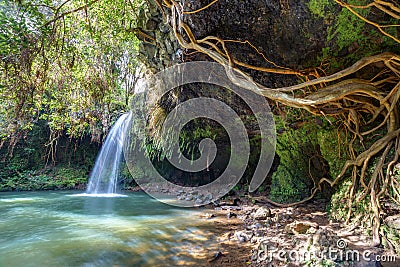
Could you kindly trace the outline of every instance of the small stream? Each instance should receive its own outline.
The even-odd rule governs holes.
[[[180,209],[163,204],[142,193],[128,193],[123,197],[91,197],[63,191],[64,192],[34,192],[0,193],[0,266],[102,266],[169,266],[196,265],[204,260],[201,255],[203,250],[213,239],[213,233],[208,230],[210,227],[205,220],[199,219],[199,211],[187,209]]]

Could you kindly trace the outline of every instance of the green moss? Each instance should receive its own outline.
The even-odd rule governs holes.
[[[60,167],[55,169],[52,176],[54,181],[54,185],[57,186],[61,187],[63,189],[70,189],[81,188],[85,187],[86,184],[88,180],[88,174],[86,169],[84,168],[83,168],[82,168]]]
[[[323,177],[333,179],[340,173],[345,163],[349,158],[346,134],[338,130],[334,118],[318,118],[308,115],[304,115],[301,111],[293,109],[289,109],[286,116],[292,120],[285,120],[276,117],[277,141],[276,152],[280,160],[278,168],[273,174],[270,195],[272,200],[283,202],[291,202],[300,200],[305,198],[310,195],[310,190],[314,184],[313,179],[317,181]],[[330,189],[325,188],[320,197],[327,197],[323,194],[327,194],[328,198]]]
[[[332,197],[328,208],[330,218],[341,221],[345,219],[346,217],[348,212],[348,208],[346,206],[346,193],[348,189],[352,182],[351,179],[346,179],[346,180],[336,187],[336,189],[335,193]]]
[[[280,165],[277,170],[272,177],[272,182],[270,194],[271,199],[277,202],[281,202],[286,203],[298,201],[306,197],[309,192],[307,184],[303,181],[305,177],[300,175],[304,174],[301,170],[291,171],[291,167],[294,165],[288,164],[292,166],[284,165]]]
[[[270,195],[271,199],[278,202],[292,202],[300,200],[306,197],[310,194],[310,190],[313,185],[309,170],[309,159],[318,151],[317,144],[316,133],[318,129],[314,123],[307,123],[297,129],[293,129],[289,123],[278,117],[276,119],[276,127],[280,134],[278,134],[277,139],[276,152],[280,160],[278,168],[273,174]],[[293,118],[297,117],[301,114],[291,114],[290,117]]]
[[[348,193],[349,188],[352,186],[352,182],[350,172],[343,181],[342,181],[335,187],[336,191],[332,196],[329,209],[329,213],[330,217],[336,220],[341,221],[346,220],[349,209],[347,205]],[[353,204],[351,208],[353,217],[354,219],[358,216],[367,216],[370,212],[370,203],[369,196],[366,196],[363,200]],[[365,173],[364,182],[368,184],[381,157],[373,157],[370,161]],[[386,162],[390,161],[394,154],[394,150],[392,149],[387,156]],[[360,196],[363,192],[362,188],[358,188],[355,194],[356,198]],[[369,223],[368,221],[364,227],[370,227]],[[395,168],[393,175],[398,175]],[[368,147],[372,144],[364,144]],[[339,168],[340,164],[337,165]]]
[[[340,50],[351,45],[355,44],[362,45],[366,45],[369,38],[367,36],[364,32],[365,30],[365,22],[359,18],[354,14],[346,8],[342,8],[342,9],[336,18],[336,22],[333,26],[328,29],[328,41],[330,41],[336,37],[336,43],[339,49]],[[366,17],[369,12],[369,8],[364,9],[358,9],[357,11],[361,16]],[[352,4],[359,5],[363,5],[367,1],[361,0],[354,0],[352,1],[348,1]]]
[[[347,204],[348,196],[348,190],[352,184],[351,178],[349,177],[339,184],[336,188],[335,194],[333,194],[328,208],[329,217],[338,221],[343,221],[347,219],[348,211],[349,213],[349,208]],[[357,203],[353,203],[352,210],[352,215],[354,219],[358,216],[366,216],[370,211],[370,202],[368,197]],[[356,197],[362,193],[362,190],[360,190],[356,193]],[[371,222],[367,222],[367,225],[363,226],[369,227],[371,225],[368,225]]]
[[[318,17],[325,18],[327,15],[332,13],[332,10],[334,6],[334,2],[331,0],[310,0],[310,1],[308,4],[309,10],[310,8],[311,13]]]
[[[318,18],[324,18],[323,22],[327,27],[325,46],[322,50],[316,64],[323,62],[329,63],[327,71],[331,73],[343,69],[363,57],[379,53],[390,51],[395,53],[399,53],[400,49],[398,45],[395,41],[379,32],[377,28],[366,23],[346,8],[340,6],[332,0],[310,0],[308,5],[311,13]],[[370,18],[371,8],[353,8],[353,10],[365,18]],[[365,0],[348,0],[347,3],[354,5],[364,5],[369,2]],[[396,31],[396,27],[388,27],[384,30],[395,36],[397,35]],[[395,25],[398,23],[389,19],[386,21],[379,21],[384,25]]]
[[[322,129],[318,132],[317,136],[322,156],[326,159],[329,165],[330,173],[332,177],[336,177],[341,171],[345,163],[349,158],[348,154],[347,139],[344,133],[338,130],[334,127]]]
[[[348,151],[348,141],[343,133],[336,130],[330,131],[323,131],[319,133],[319,138],[321,146],[321,151],[322,153],[329,163],[331,176],[334,178],[341,172],[346,160],[350,158]],[[346,219],[348,209],[346,200],[346,192],[351,185],[350,173],[349,169],[343,180],[336,186],[336,190],[331,199],[331,204],[330,211],[331,217],[338,220],[342,220]],[[362,144],[358,141],[353,142],[353,147],[356,155],[358,155],[366,149],[363,147],[369,147],[376,141],[384,135],[383,131],[368,139]],[[357,203],[352,207],[354,215],[361,214],[365,215],[369,212],[369,208],[368,197],[360,203]],[[370,161],[367,169],[366,170],[364,181],[368,183],[373,173],[380,158],[374,156]],[[393,156],[394,151],[390,151],[387,161]],[[361,188],[356,194],[361,194]]]

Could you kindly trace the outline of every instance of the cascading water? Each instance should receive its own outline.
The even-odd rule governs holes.
[[[118,119],[109,132],[98,156],[91,174],[86,192],[88,194],[94,194],[98,195],[105,194],[116,194],[119,171],[123,155],[123,148],[127,127],[132,116],[132,113],[125,113]]]

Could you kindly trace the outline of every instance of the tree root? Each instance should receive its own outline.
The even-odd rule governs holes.
[[[180,19],[183,14],[190,14],[201,11],[217,2],[213,1],[205,7],[193,12],[184,11],[181,5],[173,0],[164,0],[164,6],[170,8],[172,14],[171,19],[173,30],[178,41],[183,48],[205,54],[225,67],[228,76],[233,83],[245,89],[253,91],[264,96],[269,99],[287,106],[304,109],[315,115],[322,116],[330,115],[340,119],[348,132],[354,136],[349,143],[349,152],[351,159],[347,161],[339,175],[333,181],[323,177],[314,186],[309,197],[301,201],[287,204],[277,203],[265,197],[254,198],[279,207],[295,206],[311,200],[321,188],[322,183],[327,183],[331,186],[337,185],[351,168],[352,182],[346,194],[348,211],[347,220],[352,218],[352,207],[369,195],[371,204],[368,216],[372,223],[373,246],[381,244],[380,234],[381,218],[383,211],[381,205],[382,197],[389,197],[398,203],[400,202],[399,182],[393,177],[393,168],[399,157],[400,130],[398,109],[400,93],[400,56],[392,53],[385,53],[364,58],[347,68],[331,75],[308,79],[304,82],[296,85],[279,88],[269,88],[257,83],[246,73],[238,67],[272,73],[305,76],[304,72],[292,70],[273,64],[275,68],[262,68],[238,61],[231,55],[226,46],[226,42],[235,42],[249,45],[258,51],[249,41],[223,40],[212,35],[197,41],[190,28]],[[384,27],[367,20],[352,9],[356,8],[366,8],[372,5],[391,16],[397,18],[400,8],[391,3],[375,0],[368,6],[357,7],[349,5],[339,0],[334,0],[339,4],[348,9],[363,20],[375,26],[385,35],[400,43],[400,40],[384,31]],[[362,152],[357,155],[353,148],[354,141],[358,139],[362,143],[364,139],[370,139],[385,127],[385,134]],[[372,78],[348,78],[352,75],[369,66],[373,66],[374,70],[378,69]],[[367,177],[366,172],[373,157],[380,158],[371,177]],[[387,163],[387,157],[392,148],[395,152],[393,158]],[[379,117],[380,122],[377,126],[373,124]],[[365,116],[372,117],[366,122]]]

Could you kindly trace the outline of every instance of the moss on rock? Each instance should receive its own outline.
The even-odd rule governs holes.
[[[326,159],[329,165],[330,175],[332,177],[336,177],[341,171],[345,163],[349,158],[347,144],[346,140],[347,140],[345,133],[332,126],[333,127],[321,129],[317,134],[318,143],[319,143],[322,156]]]
[[[317,136],[322,126],[318,125],[315,120],[309,119],[303,121],[290,123],[278,117],[276,120],[276,126],[278,133],[277,138],[276,153],[279,158],[279,165],[277,170],[273,174],[270,195],[272,200],[280,202],[295,202],[310,196],[310,191],[314,185],[314,181],[317,182],[327,170],[324,170],[324,160],[321,156]]]

